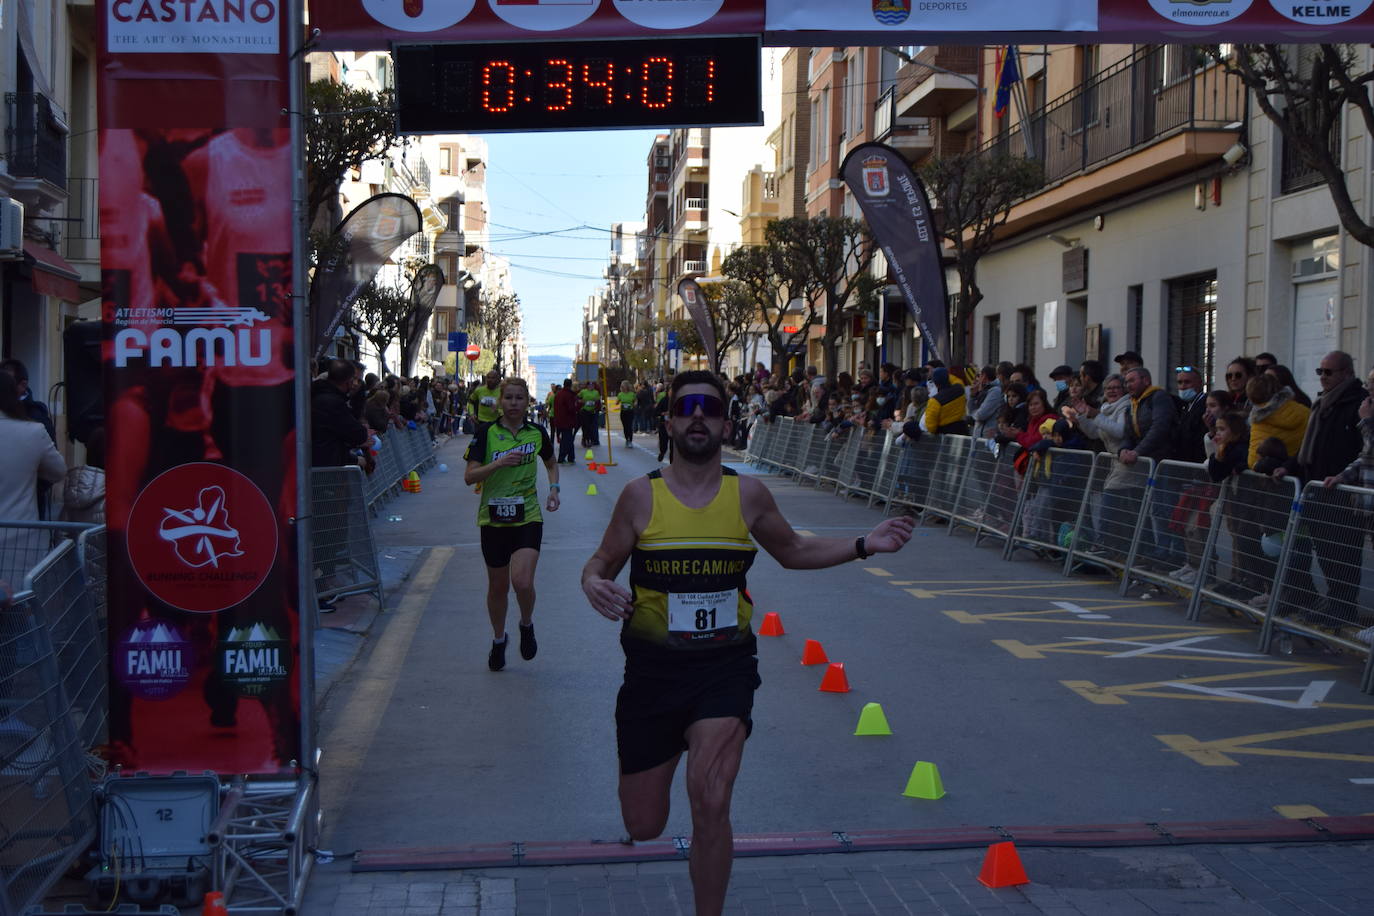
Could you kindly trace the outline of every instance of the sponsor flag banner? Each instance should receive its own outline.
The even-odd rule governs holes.
[[[701,287],[694,278],[686,277],[679,281],[678,292],[692,318],[705,347],[713,372],[718,372],[719,368],[716,364],[716,339],[714,327],[707,311],[707,301]]]
[[[1017,46],[1011,45],[997,51],[996,91],[994,113],[997,118],[1003,118],[1009,109],[1013,88],[1020,78]]]
[[[997,0],[767,0],[765,45],[783,46],[800,43],[796,32],[833,33],[808,39],[814,43],[843,44],[901,44],[894,32],[914,43],[987,43],[1000,37],[1021,42],[1082,43],[1165,41],[1225,39],[1229,40],[1338,41],[1374,39],[1374,0],[1331,3],[1304,3],[1288,0]]]
[[[841,166],[841,174],[860,206],[877,243],[885,255],[891,272],[924,339],[935,357],[943,357],[948,351],[947,290],[940,258],[940,245],[925,187],[897,151],[879,143],[864,143],[850,151]]]
[[[310,26],[320,30],[318,47],[329,50],[388,50],[393,42],[466,41],[506,41],[585,38],[593,39],[684,35],[760,34],[764,28],[764,0],[309,0]]]
[[[105,387],[110,681],[109,762],[135,771],[286,774],[301,756],[299,642],[294,535],[288,521],[296,509],[292,278],[292,150],[284,109],[289,107],[285,5],[277,0],[193,3],[103,0],[96,7],[99,24],[99,141],[103,374]]]
[[[322,356],[331,342],[343,318],[359,295],[399,246],[421,229],[421,216],[418,206],[411,198],[400,194],[384,193],[368,198],[347,215],[321,250],[320,262],[310,286],[313,355],[317,359]]]

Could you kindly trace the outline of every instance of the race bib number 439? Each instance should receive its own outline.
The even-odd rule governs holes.
[[[720,638],[728,632],[738,629],[738,590],[731,589],[717,592],[695,593],[668,593],[668,628],[671,635],[688,640]]]

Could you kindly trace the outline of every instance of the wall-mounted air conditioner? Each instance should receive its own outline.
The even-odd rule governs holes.
[[[23,204],[5,196],[0,196],[0,260],[14,260],[23,258],[23,238],[24,208]]]

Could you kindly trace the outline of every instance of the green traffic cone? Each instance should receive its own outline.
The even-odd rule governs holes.
[[[875,702],[871,702],[864,705],[854,735],[859,736],[889,736],[893,734],[880,704]]]
[[[936,765],[932,763],[923,761],[916,764],[908,781],[906,788],[902,794],[907,797],[926,799],[932,800],[941,798],[946,794]]]
[[[596,486],[593,482],[593,484],[589,484],[585,495],[598,495],[598,491]]]
[[[585,460],[589,462],[594,460],[594,451],[590,448],[586,450],[585,456]]]

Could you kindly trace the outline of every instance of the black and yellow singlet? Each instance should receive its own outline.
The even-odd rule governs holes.
[[[658,469],[649,474],[653,504],[650,521],[633,548],[629,580],[634,600],[634,612],[622,630],[622,642],[628,654],[651,646],[680,655],[713,649],[734,648],[753,641],[751,622],[753,604],[746,587],[746,575],[757,553],[741,511],[739,478],[734,471],[725,467],[717,496],[700,510],[684,506],[672,494]]]

